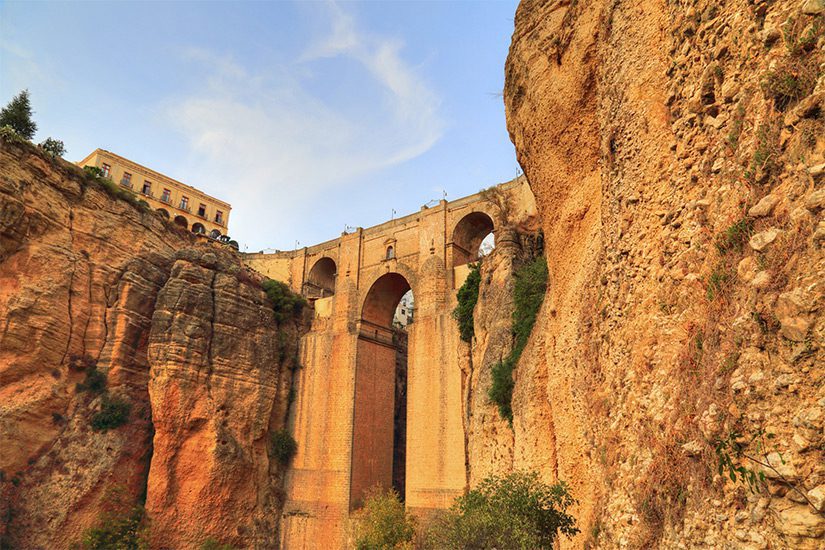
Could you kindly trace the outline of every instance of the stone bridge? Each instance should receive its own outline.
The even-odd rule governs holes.
[[[443,200],[434,207],[366,229],[360,228],[333,240],[294,251],[244,255],[249,266],[305,295],[314,306],[312,328],[301,341],[301,366],[295,380],[296,397],[290,417],[291,429],[299,447],[287,476],[282,539],[284,549],[345,547],[350,513],[360,505],[367,490],[376,485],[396,488],[410,511],[424,517],[433,510],[449,507],[455,497],[463,494],[467,483],[465,460],[465,409],[461,357],[467,353],[451,313],[456,304],[456,292],[463,282],[484,238],[493,231],[498,247],[515,241],[515,232],[503,227],[508,211],[523,219],[535,210],[533,197],[524,177],[486,191],[450,202]],[[393,319],[399,301],[411,289],[414,295],[415,319],[404,330],[394,326]]]

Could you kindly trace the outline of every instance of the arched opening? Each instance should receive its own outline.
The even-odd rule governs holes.
[[[197,222],[192,225],[192,232],[198,234],[205,234],[206,232],[204,225],[198,222]]]
[[[365,492],[376,485],[395,489],[403,501],[405,497],[406,475],[407,353],[412,315],[406,324],[396,323],[402,303],[411,308],[413,301],[411,288],[406,278],[397,273],[389,273],[380,277],[369,290],[362,311],[357,348],[350,504],[352,509],[362,505]]]
[[[461,219],[455,227],[452,240],[453,258],[453,266],[460,266],[477,260],[491,251],[495,244],[493,233],[494,225],[490,216],[483,212],[473,212]]]
[[[174,218],[174,223],[180,226],[185,228],[189,227],[189,225],[187,219],[183,216],[179,215]]]
[[[394,259],[395,257],[395,251],[393,246],[392,245],[387,247],[386,254],[385,258],[388,260],[390,259]]]
[[[304,294],[309,298],[323,298],[334,295],[335,290],[335,281],[337,270],[336,264],[331,258],[323,257],[314,264],[308,275],[307,280],[304,284]]]
[[[170,218],[170,214],[169,213],[166,209],[162,208],[160,208],[156,210],[163,218],[168,219]]]
[[[214,239],[217,239],[221,237],[221,234],[219,230],[215,229],[213,229],[209,234],[210,237]]]

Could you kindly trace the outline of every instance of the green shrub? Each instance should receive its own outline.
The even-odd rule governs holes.
[[[717,266],[709,277],[706,287],[706,296],[709,301],[713,301],[717,296],[724,295],[730,286],[734,276],[723,267]]]
[[[493,476],[487,478],[465,496],[457,498],[451,509],[435,521],[424,538],[426,547],[436,549],[446,548],[455,549],[551,549],[559,532],[571,537],[579,532],[575,525],[575,520],[566,510],[576,502],[570,494],[564,481],[551,485],[544,484],[535,472],[528,473],[516,472],[503,477]]]
[[[104,510],[97,525],[84,532],[80,546],[84,550],[142,550],[150,548],[147,540],[148,530],[148,519],[142,506],[135,505],[124,488],[119,485],[108,491],[104,498]]]
[[[236,550],[236,548],[228,544],[223,544],[217,541],[214,537],[209,537],[203,541],[199,548],[201,550]]]
[[[59,140],[50,137],[40,143],[39,147],[48,153],[53,157],[63,157],[66,151],[63,141]]]
[[[357,550],[386,550],[402,548],[412,548],[412,543],[415,527],[414,519],[407,512],[397,493],[392,490],[386,491],[377,487],[368,491],[363,508],[356,514],[355,543]]]
[[[270,435],[270,454],[274,457],[283,465],[287,465],[294,456],[297,450],[297,442],[285,428],[274,432]]]
[[[512,423],[512,396],[514,385],[512,374],[527,343],[543,300],[547,286],[548,269],[545,258],[541,256],[535,258],[518,269],[515,273],[514,304],[512,333],[513,337],[513,348],[509,355],[493,366],[492,373],[492,384],[488,392],[490,400],[497,404],[501,416]]]
[[[724,230],[724,232],[717,236],[715,245],[720,254],[725,254],[731,251],[741,252],[750,237],[752,230],[752,222],[746,218],[742,218]]]
[[[116,428],[128,422],[131,409],[131,403],[120,397],[113,397],[106,395],[103,399],[101,410],[92,416],[91,423],[92,428],[96,431],[105,431]]]
[[[474,335],[474,323],[473,314],[478,298],[481,278],[480,263],[470,264],[470,271],[465,281],[457,293],[458,304],[452,313],[453,317],[458,321],[461,339],[466,342],[471,342]]]
[[[79,392],[87,391],[93,394],[98,394],[102,393],[106,390],[107,382],[107,377],[106,373],[99,371],[96,365],[92,364],[85,368],[85,378],[83,382],[77,384],[76,389]]]
[[[785,59],[773,70],[768,71],[764,76],[761,83],[762,89],[766,98],[773,99],[777,108],[783,111],[790,105],[807,96],[813,91],[816,84],[817,76],[816,68],[808,64],[791,59]]]
[[[298,319],[307,303],[303,297],[291,291],[284,282],[268,279],[262,282],[262,287],[272,304],[275,315],[275,319],[279,323],[292,319]]]

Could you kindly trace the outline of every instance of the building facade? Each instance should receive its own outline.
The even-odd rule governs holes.
[[[134,192],[140,199],[144,200],[155,210],[159,211],[178,224],[196,233],[218,238],[228,233],[228,222],[231,209],[230,204],[215,198],[192,187],[111,152],[98,148],[77,164],[82,167],[93,166],[99,168],[103,174],[114,182]]]

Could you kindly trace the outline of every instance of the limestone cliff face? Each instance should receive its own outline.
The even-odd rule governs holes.
[[[576,511],[582,534],[562,547],[654,547],[821,548],[825,540],[823,422],[825,418],[823,284],[825,274],[823,200],[825,14],[822,2],[708,2],[524,1],[519,5],[506,72],[505,99],[509,132],[538,203],[550,273],[549,290],[528,348],[517,369],[514,402],[514,467],[540,469],[548,479],[566,479],[580,502]],[[736,465],[767,477],[754,491],[717,473],[717,444]]]
[[[144,501],[152,524],[153,548],[193,548],[207,537],[252,548],[271,547],[277,538],[280,471],[266,451],[267,434],[283,424],[289,388],[288,351],[280,343],[297,340],[294,326],[278,328],[260,286],[241,266],[235,254],[219,246],[200,244],[151,213],[114,198],[86,181],[73,166],[49,159],[30,146],[1,141],[0,146],[0,433],[0,466],[4,540],[19,548],[65,548],[98,519],[105,491],[121,485],[136,502]],[[115,396],[132,404],[127,424],[107,431],[93,431],[89,421],[107,398]],[[108,375],[106,394],[78,390],[92,364]]]

